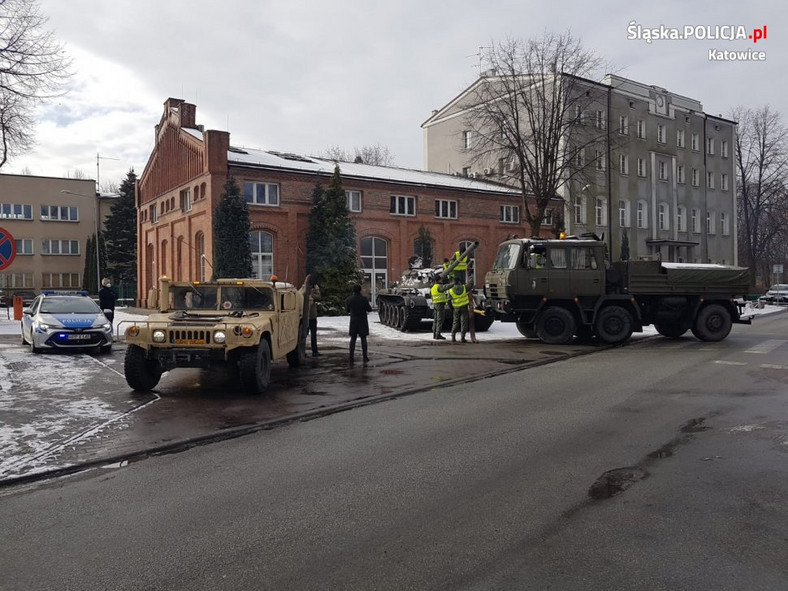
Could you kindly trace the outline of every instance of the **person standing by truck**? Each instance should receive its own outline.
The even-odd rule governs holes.
[[[111,287],[111,282],[109,278],[104,278],[102,281],[102,286],[98,293],[99,299],[99,306],[110,323],[112,325],[114,318],[115,303],[117,298],[117,295]]]
[[[451,338],[452,342],[456,342],[456,335],[458,331],[461,333],[461,342],[466,343],[466,334],[468,330],[469,316],[469,308],[470,298],[469,293],[473,286],[473,281],[466,284],[462,283],[460,277],[455,276],[453,285],[447,285],[440,288],[442,291],[447,292],[451,300],[453,311],[452,334]]]
[[[367,337],[369,333],[369,328],[367,314],[372,311],[369,300],[361,294],[361,285],[357,284],[353,286],[353,295],[347,299],[346,308],[350,316],[349,325],[350,344],[349,347],[349,360],[352,365],[354,362],[354,354],[357,337],[361,337],[363,360],[364,366],[369,362],[368,351]]]
[[[431,295],[434,315],[433,326],[433,340],[445,340],[441,333],[441,331],[444,319],[447,296],[445,292],[441,290],[442,280],[436,275],[433,280],[433,284],[431,288]]]
[[[321,292],[318,284],[314,284],[311,288],[309,303],[309,313],[308,328],[311,338],[311,344],[312,356],[315,357],[320,355],[317,344],[317,307],[316,302],[321,299]]]

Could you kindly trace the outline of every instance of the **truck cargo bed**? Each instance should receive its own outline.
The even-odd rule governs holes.
[[[674,263],[655,261],[629,261],[613,263],[613,267],[621,274],[624,288],[631,294],[671,294],[675,293],[688,294],[723,294],[729,296],[742,296],[748,293],[750,287],[749,268],[711,264]]]

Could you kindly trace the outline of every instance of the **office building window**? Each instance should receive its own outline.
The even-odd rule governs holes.
[[[354,212],[361,212],[362,208],[361,203],[361,191],[351,190],[346,190],[345,192],[347,200],[347,207],[349,211]]]
[[[587,221],[586,214],[587,209],[586,204],[586,197],[583,195],[576,195],[574,199],[574,206],[575,222],[579,224],[586,224]]]
[[[463,147],[465,149],[470,149],[472,145],[472,132],[469,130],[465,130],[462,135]]]
[[[393,215],[398,215],[415,216],[415,206],[416,200],[415,196],[392,195],[390,199],[390,213]]]
[[[628,156],[622,153],[619,157],[619,170],[621,174],[628,175]]]
[[[722,157],[727,158],[729,154],[728,153],[728,141],[726,140],[721,140],[721,155]]]
[[[658,164],[659,174],[659,179],[662,180],[667,180],[667,165],[665,161],[660,160]]]
[[[279,187],[277,184],[257,182],[244,182],[244,196],[247,203],[252,205],[279,206]]]
[[[706,215],[706,228],[707,234],[712,235],[716,233],[715,220],[715,215],[713,211],[709,210]]]
[[[677,183],[685,184],[685,169],[684,165],[677,165],[676,172],[676,177]]]
[[[693,132],[691,135],[691,148],[694,152],[699,150],[699,136],[697,132]]]
[[[725,212],[720,212],[720,230],[723,235],[730,235],[730,222],[729,218]]]
[[[457,201],[453,200],[435,199],[435,218],[452,219],[457,219]]]
[[[630,227],[630,205],[628,200],[619,200],[619,225],[623,228]]]
[[[677,136],[676,141],[677,147],[682,148],[686,147],[685,146],[685,131],[684,129],[681,129],[677,130]]]
[[[520,219],[519,214],[519,206],[501,205],[500,208],[500,221],[504,223],[519,223]]]
[[[648,223],[648,219],[647,204],[645,201],[638,201],[637,206],[637,210],[636,214],[637,218],[637,227],[642,229],[647,227]]]
[[[628,135],[628,116],[622,114],[619,118],[619,134]]]
[[[78,207],[41,205],[41,220],[50,221],[62,221],[79,222]]]
[[[33,255],[33,239],[15,239],[16,249],[16,255]]]
[[[597,226],[607,226],[607,201],[603,199],[597,198],[595,201],[595,222]]]
[[[696,234],[700,234],[700,213],[698,209],[693,208],[691,211],[691,216],[690,220],[691,224],[691,231]]]
[[[720,186],[721,190],[726,191],[730,188],[729,187],[728,175],[722,172],[721,177],[721,182]]]
[[[707,188],[709,189],[713,189],[715,188],[714,177],[714,173],[712,172],[708,172],[707,175]]]
[[[41,255],[63,255],[78,256],[80,253],[79,242],[78,240],[56,239],[46,239],[42,241]]]
[[[27,204],[12,204],[4,203],[0,205],[0,218],[7,219],[14,219],[31,220],[33,219],[32,212],[32,205]]]
[[[669,208],[668,204],[664,203],[660,203],[658,209],[658,224],[660,230],[668,230],[670,225],[669,224]]]
[[[662,143],[662,144],[666,143],[666,136],[665,125],[663,124],[658,124],[657,127],[657,139],[658,143]]]
[[[639,119],[637,123],[637,137],[640,139],[645,139],[646,137],[646,124],[645,120]]]
[[[685,206],[677,206],[677,225],[678,231],[682,232],[686,232],[687,228],[687,210]]]
[[[692,178],[692,186],[697,187],[700,185],[699,176],[699,170],[693,167],[691,172]]]
[[[637,163],[637,173],[639,177],[645,177],[646,175],[646,168],[645,159],[641,158],[638,158]]]
[[[714,155],[714,139],[712,138],[707,138],[706,142],[707,144],[707,154],[710,155]]]

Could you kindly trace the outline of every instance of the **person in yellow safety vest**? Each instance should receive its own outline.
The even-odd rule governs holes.
[[[458,261],[457,265],[454,267],[454,271],[452,272],[452,276],[459,277],[461,282],[465,282],[466,278],[466,271],[468,263],[468,257],[461,257],[461,252],[456,250],[450,262]]]
[[[461,282],[460,278],[455,276],[453,285],[447,285],[440,287],[441,291],[447,292],[450,298],[453,309],[452,336],[451,341],[456,343],[456,334],[459,330],[461,334],[461,342],[466,343],[466,334],[468,330],[469,316],[469,304],[470,300],[469,291],[473,286],[472,282],[465,284]]]
[[[433,340],[446,340],[441,334],[441,331],[444,319],[447,296],[445,292],[441,290],[442,284],[440,277],[437,274],[433,279],[433,284],[431,288],[431,295],[434,313],[433,328]]]

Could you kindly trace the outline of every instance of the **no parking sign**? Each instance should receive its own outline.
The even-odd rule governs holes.
[[[0,272],[11,265],[16,255],[16,244],[14,238],[7,230],[0,228]]]

